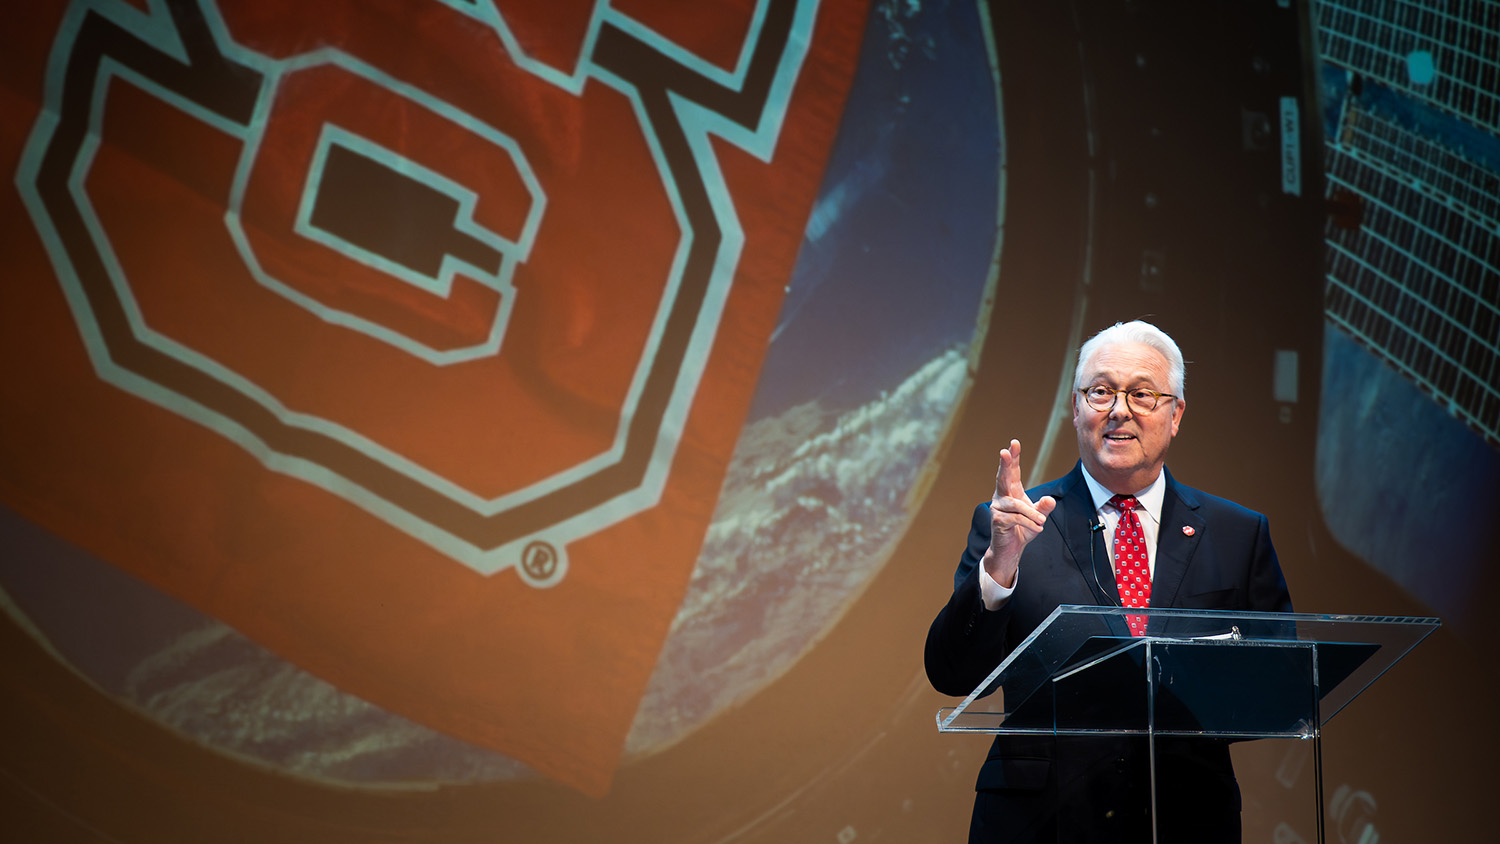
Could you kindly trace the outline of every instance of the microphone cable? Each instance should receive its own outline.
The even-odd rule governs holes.
[[[1123,604],[1116,598],[1112,597],[1108,591],[1103,589],[1102,583],[1099,578],[1095,548],[1096,543],[1094,535],[1105,530],[1106,526],[1096,511],[1091,521],[1089,542],[1090,550],[1090,568],[1096,587],[1109,605],[1123,609]]]

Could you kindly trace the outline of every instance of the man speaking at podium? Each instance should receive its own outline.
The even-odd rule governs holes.
[[[1165,468],[1166,455],[1185,413],[1183,357],[1174,340],[1153,325],[1137,321],[1105,328],[1082,346],[1075,374],[1072,410],[1080,461],[1068,475],[1027,491],[1021,484],[1021,444],[1014,440],[1001,452],[993,499],[976,507],[967,545],[956,572],[954,593],[931,625],[925,648],[925,666],[932,685],[945,695],[966,696],[1060,604],[1289,612],[1292,604],[1263,515],[1178,483]],[[1146,739],[1000,734],[978,774],[970,842],[1150,841],[1149,771]],[[1226,742],[1214,739],[1162,739],[1157,741],[1157,823],[1162,842],[1240,842],[1239,794]],[[1145,622],[1132,616],[1131,634],[1144,635]]]

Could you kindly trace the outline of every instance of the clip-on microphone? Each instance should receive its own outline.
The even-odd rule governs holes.
[[[1099,592],[1110,605],[1119,607],[1123,609],[1123,604],[1119,602],[1117,598],[1112,598],[1110,593],[1104,589],[1098,575],[1097,563],[1095,549],[1094,534],[1105,530],[1106,526],[1096,511],[1090,526],[1090,535],[1089,539],[1090,553],[1090,569]]]

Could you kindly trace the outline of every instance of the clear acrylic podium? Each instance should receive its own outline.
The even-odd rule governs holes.
[[[1292,738],[1312,741],[1317,842],[1324,842],[1321,736],[1322,726],[1441,624],[1439,619],[1147,609],[1064,605],[1059,607],[959,705],[938,711],[939,731],[1068,736],[1147,736],[1150,750],[1151,819],[1156,828],[1156,737],[1197,737],[1227,739]],[[1126,616],[1148,616],[1147,636],[1130,637]]]

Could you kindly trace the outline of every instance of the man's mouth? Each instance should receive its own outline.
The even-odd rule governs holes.
[[[1108,433],[1104,435],[1105,440],[1118,441],[1126,441],[1135,439],[1135,436],[1125,433],[1115,432],[1117,433]]]

